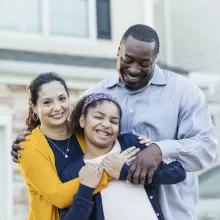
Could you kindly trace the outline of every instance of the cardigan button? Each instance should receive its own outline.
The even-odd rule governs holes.
[[[159,216],[159,213],[156,213],[157,216]]]
[[[150,196],[150,199],[153,199],[153,196]]]

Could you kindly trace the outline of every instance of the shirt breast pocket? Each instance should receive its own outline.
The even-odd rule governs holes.
[[[140,104],[136,106],[136,109],[135,116],[133,124],[133,128],[136,134],[139,134],[144,135],[152,139],[152,141],[156,141],[170,139],[174,139],[176,135],[177,131],[178,113],[178,107],[174,104],[176,103],[170,102],[165,103],[163,102],[156,102],[158,103],[144,104]]]

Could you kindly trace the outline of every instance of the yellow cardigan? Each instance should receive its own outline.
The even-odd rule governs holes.
[[[66,183],[62,183],[59,178],[56,170],[54,154],[41,130],[37,126],[28,137],[30,141],[22,142],[21,144],[25,149],[19,152],[23,155],[20,159],[19,168],[24,178],[29,192],[29,196],[30,208],[28,220],[60,220],[59,216],[58,209],[59,208],[63,209],[68,207],[72,204],[73,200],[73,196],[77,193],[79,185],[79,177],[73,180]],[[104,173],[101,180],[94,193],[96,193],[100,191],[106,187],[108,183],[108,176]],[[86,146],[84,137],[77,135],[77,138],[83,152],[85,153],[86,149]]]

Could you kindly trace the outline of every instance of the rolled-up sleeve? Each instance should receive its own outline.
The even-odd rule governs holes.
[[[216,155],[217,143],[218,143],[215,130],[212,121],[207,102],[202,91],[197,87],[192,86],[188,85],[184,90],[182,95],[179,112],[178,121],[177,136],[176,140],[166,140],[155,142],[160,148],[164,159],[169,158],[179,160],[183,164],[186,171],[190,172],[198,171],[204,168],[208,167],[212,164],[214,160]]]

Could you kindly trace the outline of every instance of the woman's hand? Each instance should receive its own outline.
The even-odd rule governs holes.
[[[131,147],[120,153],[119,152],[111,154],[104,159],[101,164],[104,170],[105,171],[112,177],[115,179],[119,179],[121,171],[122,168],[125,163],[129,164],[133,161],[140,150],[140,149],[135,147]]]
[[[86,165],[82,167],[80,171],[79,170],[79,175],[80,183],[91,188],[96,188],[96,187],[99,183],[102,177],[103,171],[103,170],[102,166],[98,165],[99,164],[86,163]]]

